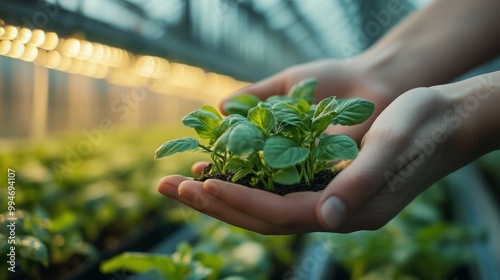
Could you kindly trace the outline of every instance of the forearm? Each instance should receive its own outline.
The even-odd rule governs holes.
[[[499,54],[500,46],[500,1],[494,0],[481,0],[477,1],[465,0],[437,0],[427,8],[410,16],[367,51],[354,59],[359,59],[367,72],[375,76],[375,80],[383,80],[391,87],[391,91],[401,94],[407,90],[417,87],[447,83],[459,75]]]

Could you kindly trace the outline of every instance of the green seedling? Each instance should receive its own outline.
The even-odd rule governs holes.
[[[177,153],[191,150],[209,153],[214,163],[209,173],[232,174],[231,181],[236,182],[246,176],[250,176],[251,185],[262,183],[267,190],[273,190],[275,183],[289,185],[301,182],[308,184],[316,174],[329,166],[329,162],[336,160],[349,160],[357,157],[358,149],[356,144],[348,135],[326,135],[322,133],[331,125],[352,126],[363,122],[370,117],[374,110],[374,103],[358,98],[336,100],[334,96],[323,99],[317,104],[312,104],[317,83],[314,79],[307,79],[295,85],[287,95],[270,97],[264,102],[249,94],[240,95],[225,104],[225,109],[230,115],[224,118],[213,107],[205,106],[192,112],[182,119],[183,124],[196,130],[198,136],[206,142],[193,138],[182,138],[166,142],[156,150],[155,158],[162,158]]]

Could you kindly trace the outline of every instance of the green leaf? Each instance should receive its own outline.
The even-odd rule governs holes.
[[[265,143],[263,151],[264,153],[264,157],[268,165],[273,168],[285,168],[299,163],[305,160],[309,154],[309,149],[304,147],[299,146],[298,144],[291,139],[279,135],[275,135],[267,139]]]
[[[311,106],[308,102],[304,100],[300,100],[297,104],[296,106],[299,111],[303,113],[308,113],[311,107]]]
[[[210,112],[215,115],[221,120],[222,120],[222,117],[218,111],[214,107],[207,105],[205,105],[200,108],[202,110],[204,110]]]
[[[331,123],[333,119],[333,114],[324,114],[317,117],[312,120],[311,131],[314,133],[315,137],[316,137],[326,130]]]
[[[226,165],[227,170],[236,171],[246,168],[247,166],[244,160],[241,160],[243,159],[232,157],[234,158],[229,159]]]
[[[250,122],[246,121],[247,122],[242,122],[231,128],[218,139],[214,145],[216,151],[226,150],[227,151],[235,154],[236,155],[246,155],[261,150],[264,144],[264,135],[262,131],[254,124]]]
[[[235,173],[231,179],[232,182],[236,182],[241,179],[247,175],[251,173],[251,170],[247,169],[241,169]]]
[[[248,121],[246,117],[239,115],[230,115],[225,118],[226,119],[230,120],[229,121],[230,126],[235,126],[235,125],[243,122],[247,122]]]
[[[314,101],[314,91],[317,85],[317,83],[315,79],[307,79],[298,83],[292,88],[288,94],[290,96],[293,98],[297,99],[301,99],[307,101],[311,105]]]
[[[199,146],[199,141],[197,139],[186,137],[188,138],[183,138],[169,141],[165,143],[156,150],[155,155],[155,159],[163,158],[164,157],[180,152],[188,151],[189,150],[195,149]]]
[[[182,120],[183,124],[187,126],[195,129],[200,138],[207,139],[212,139],[216,138],[216,130],[218,126],[221,121],[220,115],[214,114],[211,110],[199,109],[192,112],[186,116]]]
[[[295,166],[291,166],[280,170],[273,174],[273,178],[275,182],[285,185],[290,185],[301,182],[300,181],[300,175],[296,167]]]
[[[314,112],[316,111],[317,105],[318,104],[314,104],[310,105],[310,107],[307,113],[308,113],[308,114],[311,118],[314,117]]]
[[[200,262],[204,267],[212,269],[211,270],[211,275],[206,275],[211,277],[208,278],[209,280],[214,279],[218,279],[218,277],[219,273],[224,265],[224,260],[221,256],[217,255],[210,254],[202,252],[199,252],[194,255],[194,258]]]
[[[79,220],[76,214],[76,212],[69,211],[65,211],[63,212],[52,219],[50,231],[54,233],[59,233],[66,232],[72,229],[74,229],[78,227],[78,220]]]
[[[315,111],[312,118],[316,118],[326,114],[334,113],[337,106],[338,106],[338,102],[335,98],[335,96],[331,96],[333,97],[328,97],[322,100],[316,107]]]
[[[303,121],[301,117],[301,112],[296,108],[292,105],[284,103],[279,103],[274,105],[271,109],[272,112],[279,123],[282,123],[290,126],[301,127],[303,126]]]
[[[170,257],[166,255],[145,253],[136,253],[130,252],[128,253],[124,253],[107,260],[101,263],[100,267],[100,271],[106,274],[111,273],[117,271],[123,270],[134,273],[142,273],[147,271],[151,269],[156,269],[161,270],[164,276],[172,276],[176,275],[176,267],[174,263]]]
[[[25,237],[19,237],[16,242],[16,246],[19,250],[19,254],[24,258],[36,261],[42,263],[46,267],[48,266],[49,262],[48,250],[45,244],[37,238],[32,236]]]
[[[249,110],[257,105],[260,101],[260,99],[255,96],[251,94],[241,94],[234,97],[228,101],[224,104],[224,110],[229,114],[238,114],[246,117],[248,113]]]
[[[215,136],[216,136],[214,140],[216,140],[231,127],[241,122],[245,122],[248,121],[247,118],[240,115],[230,115],[225,118],[223,118],[214,132]]]
[[[294,104],[298,101],[297,100],[289,96],[285,95],[275,95],[271,96],[264,102],[259,103],[259,106],[262,107],[269,108],[275,105],[276,104],[284,103],[293,105]]]
[[[263,132],[269,132],[273,130],[274,130],[275,122],[275,118],[273,114],[269,109],[261,107],[256,107],[251,109],[248,113],[248,120],[263,130]]]
[[[175,251],[174,256],[178,256],[176,257],[177,261],[188,264],[192,259],[192,248],[190,244],[186,242],[182,242],[178,244],[176,248],[176,253]]]
[[[69,243],[66,244],[67,250],[76,254],[77,254],[88,257],[90,259],[96,261],[99,259],[100,254],[99,252],[91,243],[85,242],[82,240],[78,241]]]
[[[318,145],[315,149],[315,154],[317,159],[322,161],[335,160],[346,160],[353,159],[357,156],[358,150],[356,143],[349,136],[340,134],[341,135],[332,135],[325,137],[321,139]]]
[[[365,121],[371,116],[374,111],[374,104],[371,102],[363,99],[357,98],[352,98],[350,99],[344,99],[338,100],[338,105],[336,109],[337,116],[336,114],[334,118],[333,124],[345,125],[349,126],[359,124]]]

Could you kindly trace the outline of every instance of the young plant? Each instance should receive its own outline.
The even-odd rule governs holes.
[[[355,125],[364,122],[373,112],[374,106],[371,102],[357,98],[336,100],[334,96],[323,99],[317,105],[313,103],[316,80],[308,79],[296,84],[287,95],[270,97],[264,102],[249,94],[239,95],[227,103],[225,109],[230,115],[224,119],[213,107],[206,106],[192,112],[182,119],[184,125],[195,129],[199,137],[208,140],[207,145],[194,138],[185,138],[169,141],[158,148],[155,155],[157,159],[188,150],[197,150],[209,153],[213,161],[210,173],[230,174],[231,181],[236,182],[245,177],[250,176],[250,185],[254,186],[260,183],[268,190],[273,190],[275,183],[290,185],[301,182],[308,184],[314,179],[316,174],[328,167],[331,160],[350,160],[357,156],[358,149],[356,144],[348,135],[326,135],[322,133],[331,125]]]

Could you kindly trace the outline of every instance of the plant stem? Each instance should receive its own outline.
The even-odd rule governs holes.
[[[315,161],[316,161],[314,153],[315,149],[315,138],[313,138],[309,144],[309,153],[308,157],[305,162],[307,170],[306,169],[307,178],[306,183],[310,184],[309,183],[311,179],[312,180],[314,179],[315,171]]]
[[[223,156],[220,154],[212,150],[208,147],[201,144],[198,144],[199,147],[205,150],[211,154],[211,157],[215,167],[216,171],[222,174],[225,174],[225,164],[226,160],[227,152],[225,152],[225,156]]]
[[[274,185],[273,181],[272,176],[269,176],[268,179],[268,184],[265,186],[266,190],[274,190]]]
[[[211,149],[203,145],[199,144],[198,145],[199,147],[211,153],[214,153]]]
[[[222,174],[226,174],[227,170],[226,169],[226,164],[228,156],[227,150],[226,152],[225,150],[224,155],[222,158]]]

